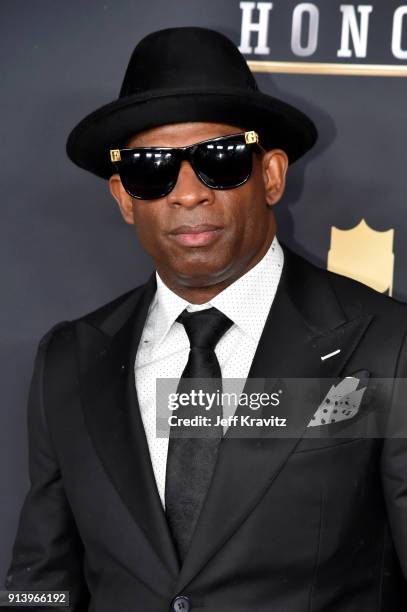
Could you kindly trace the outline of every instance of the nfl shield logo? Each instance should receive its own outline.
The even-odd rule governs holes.
[[[391,297],[393,289],[393,280],[394,258],[393,250],[394,228],[386,231],[377,231],[368,226],[363,218],[358,225],[348,230],[342,230],[332,226],[330,249],[328,254],[327,269],[334,272],[350,277],[382,293],[387,291]]]

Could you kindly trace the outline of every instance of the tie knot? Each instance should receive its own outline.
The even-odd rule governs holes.
[[[185,309],[175,320],[183,324],[190,342],[190,347],[214,349],[217,343],[224,333],[233,325],[233,321],[216,308],[212,307],[200,311],[190,312]]]

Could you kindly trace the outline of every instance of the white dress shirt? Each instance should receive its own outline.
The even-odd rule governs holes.
[[[214,306],[232,320],[234,324],[222,336],[214,349],[222,371],[223,391],[239,394],[243,389],[264,325],[275,295],[283,267],[284,257],[280,244],[275,236],[269,250],[256,265],[208,302],[199,305],[190,303],[179,296],[167,287],[156,271],[157,288],[156,293],[151,303],[135,360],[135,383],[153,469],[159,494],[165,508],[165,480],[169,437],[156,437],[156,378],[172,378],[176,384],[182,374],[188,359],[190,344],[184,326],[175,320],[183,310],[195,311]],[[233,414],[236,406],[229,406],[226,414],[224,405],[224,417]]]

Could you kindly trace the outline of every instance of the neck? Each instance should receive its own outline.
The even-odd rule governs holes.
[[[260,250],[256,253],[247,261],[243,262],[242,266],[240,270],[234,270],[234,273],[227,278],[217,283],[200,286],[191,286],[182,284],[171,276],[162,271],[157,268],[160,277],[169,289],[185,300],[193,304],[202,304],[208,302],[218,294],[245,274],[259,262],[267,252],[270,247],[275,235],[275,231],[273,231],[265,242]]]

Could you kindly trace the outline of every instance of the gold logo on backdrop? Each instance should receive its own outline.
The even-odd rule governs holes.
[[[348,230],[342,230],[332,225],[331,232],[331,240],[327,263],[328,270],[350,277],[371,287],[377,291],[382,292],[388,291],[391,297],[393,289],[394,256],[393,251],[394,229],[383,231],[377,231],[373,229],[362,219],[358,225]]]

